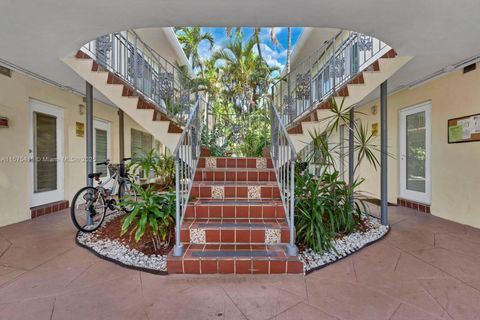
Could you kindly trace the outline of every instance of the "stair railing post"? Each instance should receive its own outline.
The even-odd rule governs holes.
[[[173,251],[173,255],[178,257],[183,255],[183,246],[180,239],[181,225],[180,203],[181,199],[180,200],[181,195],[180,184],[180,160],[178,156],[175,156],[175,161],[176,183],[176,222],[175,239],[175,243]]]
[[[287,254],[290,256],[297,256],[297,248],[295,244],[295,232],[294,230],[295,226],[294,222],[295,200],[295,182],[294,184],[295,178],[295,160],[296,156],[294,150],[291,150],[290,159],[290,200],[289,211],[290,219],[289,217],[290,223],[290,239],[289,244],[287,248]]]

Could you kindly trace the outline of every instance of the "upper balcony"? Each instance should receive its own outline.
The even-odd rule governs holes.
[[[307,116],[324,102],[328,101],[334,94],[345,95],[346,84],[358,84],[363,83],[361,77],[363,71],[369,70],[373,71],[378,69],[375,63],[380,58],[390,52],[395,54],[391,47],[376,38],[356,32],[342,30],[337,32],[319,48],[295,65],[291,71],[283,75],[273,88],[274,104],[277,108],[287,128],[291,128],[298,124]]]

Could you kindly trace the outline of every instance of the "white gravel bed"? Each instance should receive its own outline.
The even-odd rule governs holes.
[[[316,269],[340,259],[353,253],[365,246],[383,237],[389,231],[389,226],[385,226],[381,224],[379,219],[369,216],[367,223],[370,227],[367,232],[361,232],[359,231],[351,234],[340,239],[334,240],[334,251],[333,249],[322,254],[317,253],[308,248],[299,255],[299,259],[304,263],[304,272],[307,273],[312,270]]]
[[[91,249],[101,256],[114,260],[128,266],[136,267],[151,270],[155,272],[167,272],[166,255],[147,255],[135,249],[130,248],[124,244],[116,240],[104,239],[98,239],[95,234],[95,232],[90,233],[78,232],[77,239],[79,243]],[[119,214],[112,214],[105,218],[104,225],[117,216]]]

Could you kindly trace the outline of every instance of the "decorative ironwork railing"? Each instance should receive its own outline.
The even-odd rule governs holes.
[[[174,150],[173,155],[175,160],[176,180],[176,227],[174,255],[179,257],[183,252],[183,248],[180,239],[180,232],[182,223],[190,195],[191,190],[201,151],[200,144],[200,136],[204,125],[208,126],[204,119],[208,108],[208,104],[203,98],[199,97],[193,107],[178,143]]]
[[[364,70],[368,68],[379,58],[392,48],[374,37],[355,32],[342,31],[324,44],[310,56],[304,60],[293,70],[284,76],[273,85],[273,94],[274,104],[278,109],[284,124],[287,127],[300,117],[307,114],[318,103],[327,99],[334,94],[343,86]]]
[[[104,68],[123,80],[134,89],[137,93],[141,93],[144,97],[152,101],[158,106],[159,110],[165,113],[182,125],[186,122],[190,113],[192,92],[192,82],[187,71],[173,64],[161,56],[141,40],[134,31],[123,31],[102,36],[84,45],[81,50],[88,55]]]
[[[294,257],[297,253],[297,249],[295,245],[294,218],[294,213],[295,201],[294,197],[295,187],[295,164],[297,155],[293,144],[288,134],[279,114],[273,104],[273,102],[270,103],[270,124],[271,136],[270,151],[273,164],[275,171],[283,205],[285,212],[286,219],[289,225],[289,244],[287,248],[287,254]]]

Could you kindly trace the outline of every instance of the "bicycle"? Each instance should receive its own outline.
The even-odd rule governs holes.
[[[133,178],[125,169],[123,165],[112,165],[108,159],[104,162],[97,163],[97,165],[106,165],[111,176],[104,181],[100,180],[102,172],[88,174],[88,178],[93,179],[99,183],[94,187],[87,186],[80,189],[75,195],[72,201],[71,210],[71,218],[73,223],[78,230],[85,232],[92,232],[98,229],[102,224],[106,216],[107,210],[116,211],[122,210],[128,213],[134,209],[128,207],[124,207],[117,205],[117,201],[129,196],[136,201],[136,194],[132,186],[133,182]],[[111,188],[104,187],[113,180]],[[130,160],[130,158],[125,158],[124,161]]]

